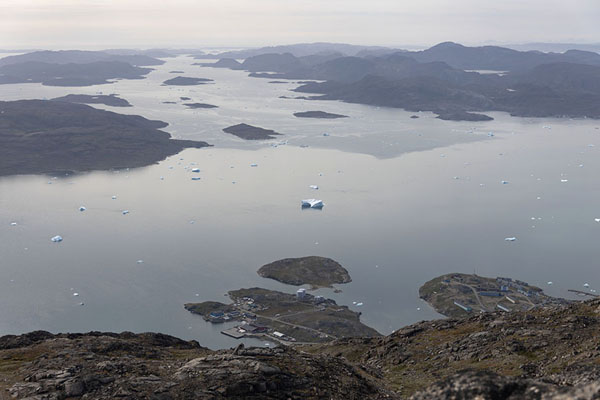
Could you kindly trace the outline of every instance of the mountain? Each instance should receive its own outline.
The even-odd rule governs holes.
[[[199,54],[194,57],[198,59],[205,58],[225,58],[244,59],[264,54],[278,54],[289,53],[297,57],[301,57],[310,55],[321,54],[340,53],[344,55],[354,55],[361,51],[368,50],[372,50],[385,49],[385,47],[375,46],[365,46],[336,43],[327,43],[321,42],[319,43],[306,43],[265,47],[233,51],[229,51],[217,54]]]
[[[18,55],[8,56],[0,59],[0,66],[28,62],[38,62],[60,64],[67,64],[71,63],[80,64],[84,64],[102,61],[106,62],[113,61],[131,64],[133,66],[144,66],[163,65],[164,61],[146,55],[134,54],[113,54],[105,52],[97,51],[64,50],[62,51],[39,51]]]
[[[591,400],[600,398],[600,298],[588,302],[534,309],[526,312],[492,312],[464,318],[421,322],[398,330],[388,336],[372,338],[345,338],[324,344],[266,348],[247,348],[240,344],[234,349],[213,351],[200,346],[197,341],[186,341],[158,333],[119,333],[53,334],[43,331],[0,337],[0,388],[14,399],[36,398],[145,399],[360,399],[482,399],[505,400],[530,399],[564,400],[571,399]]]
[[[564,62],[600,65],[600,54],[592,52],[578,50],[568,51],[564,53],[544,53],[537,51],[530,51],[524,52],[497,46],[468,47],[452,42],[444,42],[422,51],[414,52],[409,52],[405,54],[420,62],[442,61],[455,68],[469,70],[515,71],[530,69],[542,64]]]

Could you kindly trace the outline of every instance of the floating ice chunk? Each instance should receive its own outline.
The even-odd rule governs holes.
[[[252,163],[251,162],[250,167],[256,167],[259,165],[256,163]]]
[[[198,173],[200,172],[200,169],[198,168],[193,168],[191,171],[191,172]]]
[[[199,177],[192,177],[191,180],[196,181],[198,181],[202,179]]]
[[[510,182],[503,180],[500,182],[503,184],[507,184]]]
[[[79,295],[80,294],[76,292],[74,293],[73,294],[74,297],[78,297]]]
[[[568,182],[568,179],[561,179],[561,181],[560,179],[561,183],[565,183]]]
[[[17,226],[17,222],[12,222],[11,221],[10,226]]]
[[[458,176],[454,176],[453,179],[455,180],[459,180],[459,177]]]
[[[173,166],[169,166],[168,169],[173,169],[174,167]]]
[[[355,306],[359,307],[363,305],[363,303],[361,302],[359,302],[355,304],[357,305]]]
[[[52,236],[51,241],[56,243],[58,242],[62,242],[63,240],[63,238],[59,235],[53,237]]]
[[[589,288],[590,285],[587,283],[585,283],[584,282],[583,287]]]
[[[325,137],[330,136],[330,134],[328,133],[323,133],[324,138]]]
[[[516,237],[508,237],[503,240],[507,241],[512,242],[517,240]]]
[[[490,137],[494,137],[495,136],[493,132],[488,132],[487,136]]]
[[[595,220],[594,218],[595,222],[599,222],[600,224],[600,218],[595,218]]]
[[[117,198],[116,194],[115,196],[114,194],[112,197],[113,200],[116,200]]]
[[[353,301],[352,304],[355,305],[358,303],[355,301]]]
[[[80,206],[79,209],[80,212],[86,211],[88,209],[84,206]]]
[[[130,211],[128,210],[123,210],[122,213],[122,215],[126,215],[130,213]]]
[[[309,188],[316,190],[320,189],[319,188],[317,185],[309,185]]]
[[[553,285],[553,282],[552,281],[548,281],[547,284],[548,285]]]
[[[138,261],[137,259],[137,264],[142,264],[144,261],[140,259]]]
[[[84,306],[84,303],[82,302],[79,303],[80,306]]]
[[[164,180],[164,177],[162,176],[160,176],[160,180]]]
[[[321,209],[324,205],[322,201],[317,199],[311,198],[313,199],[309,199],[301,200],[302,209],[303,208],[310,208]]]

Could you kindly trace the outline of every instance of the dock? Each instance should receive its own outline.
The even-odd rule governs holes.
[[[573,289],[570,289],[567,291],[581,295],[584,295],[589,296],[595,298],[600,297],[599,295],[582,291]]]
[[[238,328],[236,327],[232,327],[234,328],[231,328],[221,331],[222,334],[229,336],[236,339],[240,339],[246,336],[246,335],[245,331],[244,333],[240,332]]]

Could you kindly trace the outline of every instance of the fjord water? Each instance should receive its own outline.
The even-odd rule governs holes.
[[[567,289],[582,289],[583,282],[597,288],[600,227],[600,191],[599,180],[600,122],[587,120],[513,118],[503,113],[491,113],[495,121],[479,123],[439,121],[427,112],[412,120],[406,111],[333,102],[278,98],[293,95],[294,83],[279,84],[247,77],[244,72],[193,66],[191,57],[178,57],[153,71],[147,79],[81,88],[45,87],[37,84],[1,85],[0,100],[55,97],[71,93],[117,93],[134,105],[128,108],[99,107],[168,122],[166,130],[178,138],[205,140],[216,147],[186,150],[154,166],[114,172],[93,172],[64,177],[18,176],[0,178],[0,335],[42,329],[53,331],[158,331],[197,341],[212,348],[234,346],[236,341],[219,334],[223,326],[213,326],[184,310],[183,303],[206,300],[227,301],[227,290],[257,286],[292,292],[297,288],[261,278],[255,272],[261,265],[280,258],[313,255],[332,257],[346,267],[354,280],[338,293],[326,288],[317,292],[362,312],[362,321],[384,333],[420,320],[440,317],[418,298],[418,286],[433,277],[452,271],[494,276],[509,276],[539,285],[550,295],[568,296]],[[220,129],[243,121],[285,134],[271,142],[247,142],[224,133]],[[215,84],[187,87],[160,86],[173,69],[186,71],[180,75],[215,79]],[[350,116],[339,120],[295,119],[293,111],[321,110]],[[324,210],[300,210],[301,198],[323,198]],[[202,102],[220,106],[210,110],[188,110],[183,102]],[[56,234],[65,238],[60,244],[49,241]],[[515,236],[515,243],[503,239]],[[319,185],[317,192],[307,186]]]

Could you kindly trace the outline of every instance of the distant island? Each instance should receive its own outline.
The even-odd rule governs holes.
[[[205,84],[213,81],[212,79],[177,76],[177,77],[169,79],[163,82],[163,85],[186,86],[189,86]]]
[[[141,79],[153,69],[139,67],[120,61],[99,61],[83,64],[55,64],[33,61],[28,62],[0,65],[0,84],[27,83],[40,83],[46,86],[78,87],[112,83],[114,79]]]
[[[348,118],[348,116],[339,114],[323,112],[324,111],[308,111],[304,112],[299,112],[292,114],[295,116],[299,118],[312,118],[329,119]]]
[[[278,260],[262,266],[257,272],[261,277],[273,279],[286,284],[298,286],[306,284],[310,285],[314,288],[325,287],[332,287],[333,284],[342,284],[351,282],[352,280],[347,270],[337,262],[329,258],[316,256],[308,256],[310,257],[293,258],[289,258]]]
[[[274,131],[258,127],[253,126],[243,123],[237,125],[231,126],[223,129],[223,131],[227,133],[232,134],[246,140],[263,140],[274,139],[278,135],[282,135]]]
[[[217,108],[219,107],[214,105],[203,103],[184,103],[183,105],[187,106],[188,108],[197,109],[204,109]]]
[[[119,97],[115,94],[105,95],[96,95],[74,94],[70,94],[65,96],[54,98],[51,100],[56,101],[62,101],[74,103],[89,104],[102,104],[115,107],[131,107],[131,104],[126,100]]]
[[[488,121],[492,118],[479,113],[493,111],[507,112],[514,116],[537,117],[600,118],[600,54],[588,51],[572,50],[561,53],[524,52],[496,46],[469,47],[447,41],[422,51],[409,51],[381,48],[353,50],[353,56],[335,52],[307,53],[299,48],[286,46],[224,53],[222,57],[236,57],[245,58],[242,63],[218,62],[219,66],[250,72],[248,76],[269,79],[315,80],[301,85],[294,91],[309,94],[309,100],[340,100],[345,102],[399,108],[412,112],[430,111],[439,115],[440,119],[471,122]],[[494,73],[477,73],[482,70],[499,71]]]
[[[360,313],[349,310],[346,306],[338,306],[334,300],[326,299],[321,296],[313,296],[300,289],[296,295],[260,288],[233,290],[227,293],[233,302],[230,304],[215,302],[189,303],[184,306],[190,312],[201,315],[205,320],[214,323],[241,321],[241,325],[223,331],[222,333],[235,338],[250,337],[257,337],[286,344],[303,343],[316,343],[329,342],[339,338],[364,336],[369,337],[376,337],[380,336],[379,332],[359,322]]]
[[[136,115],[124,115],[97,109],[86,105],[61,101],[39,100],[0,101],[0,175],[51,173],[97,170],[106,170],[114,168],[139,167],[155,163],[188,147],[201,148],[209,145],[205,142],[171,139],[170,134],[159,130],[167,126],[166,122],[149,120]]]
[[[508,312],[517,311],[526,311],[538,307],[568,303],[566,299],[556,298],[545,295],[541,289],[522,281],[504,277],[489,278],[471,274],[451,273],[433,279],[425,283],[419,290],[419,295],[439,313],[449,317],[464,317],[474,313],[500,311]]]

